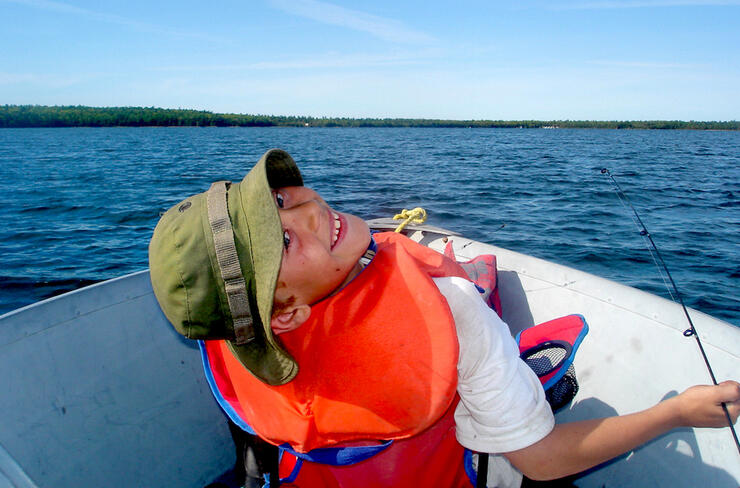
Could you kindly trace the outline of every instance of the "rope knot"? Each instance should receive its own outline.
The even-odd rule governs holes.
[[[397,220],[406,219],[393,231],[398,233],[402,231],[409,223],[415,223],[420,224],[425,222],[427,217],[426,211],[422,207],[417,207],[411,210],[403,209],[401,213],[397,214],[393,217],[393,220]]]

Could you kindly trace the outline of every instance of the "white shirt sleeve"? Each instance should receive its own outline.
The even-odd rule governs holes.
[[[518,347],[507,326],[494,311],[485,304],[473,283],[458,277],[434,278],[437,286],[448,302],[456,325],[460,350],[458,362],[458,392],[461,400],[455,410],[456,436],[461,445],[477,452],[504,453],[520,449],[536,443],[550,433],[554,426],[554,416],[546,400],[542,386],[536,375],[519,357]]]

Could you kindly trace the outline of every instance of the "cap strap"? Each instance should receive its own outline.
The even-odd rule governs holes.
[[[209,222],[213,236],[216,257],[225,286],[228,303],[233,322],[236,345],[242,345],[254,339],[254,332],[252,316],[249,304],[245,280],[242,273],[235,244],[233,230],[228,212],[227,199],[227,189],[230,182],[220,181],[212,184],[207,193],[207,206]]]

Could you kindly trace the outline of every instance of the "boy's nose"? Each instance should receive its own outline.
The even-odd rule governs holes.
[[[296,220],[296,224],[306,228],[310,233],[315,233],[320,229],[321,215],[325,210],[319,201],[315,200],[310,200],[288,210],[289,212],[293,213]]]

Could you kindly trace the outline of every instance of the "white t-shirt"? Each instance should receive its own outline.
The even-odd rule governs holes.
[[[503,453],[525,448],[537,442],[550,433],[554,426],[554,417],[539,380],[535,374],[519,357],[518,347],[511,335],[508,327],[482,299],[474,284],[462,278],[454,277],[433,278],[435,283],[448,302],[456,325],[460,350],[458,362],[458,391],[460,398],[455,414],[457,440],[465,447],[477,452]],[[523,477],[503,456],[490,456],[488,487],[518,487]]]

